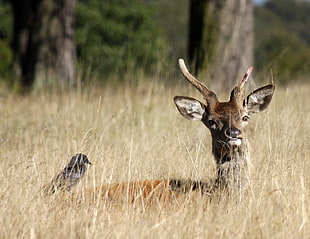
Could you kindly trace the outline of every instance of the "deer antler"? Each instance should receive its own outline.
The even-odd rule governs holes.
[[[231,94],[230,101],[234,101],[239,107],[243,107],[243,103],[245,99],[245,94],[244,90],[245,88],[245,84],[250,76],[253,69],[253,67],[249,67],[246,73],[243,77],[240,83],[232,90]]]
[[[197,89],[199,90],[203,97],[207,102],[208,103],[208,107],[214,107],[217,102],[218,102],[216,94],[208,89],[205,85],[196,79],[188,70],[183,59],[179,59],[179,66],[182,73],[187,80],[189,82]]]

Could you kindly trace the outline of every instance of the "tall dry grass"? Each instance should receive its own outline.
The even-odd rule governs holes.
[[[88,155],[93,164],[75,190],[77,194],[84,189],[105,183],[141,179],[188,178],[206,180],[214,175],[214,164],[211,152],[211,142],[209,132],[202,124],[188,121],[182,118],[174,107],[172,99],[174,95],[200,96],[183,82],[180,86],[168,87],[161,84],[141,84],[136,87],[120,87],[116,90],[111,87],[88,89],[79,93],[40,95],[23,97],[10,95],[0,97],[0,199],[0,238],[282,238],[309,238],[310,188],[310,117],[309,84],[277,88],[274,98],[268,109],[250,120],[248,135],[252,149],[252,187],[248,195],[238,204],[225,200],[211,202],[206,206],[207,199],[191,195],[186,200],[169,203],[159,202],[147,207],[143,205],[118,204],[102,201],[78,204],[61,200],[60,194],[47,197],[40,196],[42,186],[64,167],[74,153],[82,152]]]

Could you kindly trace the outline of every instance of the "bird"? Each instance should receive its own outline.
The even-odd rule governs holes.
[[[83,176],[85,173],[87,169],[86,164],[91,164],[91,163],[86,155],[81,153],[77,153],[79,154],[74,155],[71,159],[67,166],[59,173],[55,176],[51,182],[51,183],[44,187],[44,190],[45,194],[53,194],[58,191],[65,191],[72,192],[71,190],[79,181]]]

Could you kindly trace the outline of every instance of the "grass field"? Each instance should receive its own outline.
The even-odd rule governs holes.
[[[201,123],[187,121],[179,115],[172,101],[174,95],[185,95],[200,98],[199,94],[183,82],[172,87],[159,83],[141,84],[135,87],[117,87],[91,88],[81,92],[59,94],[16,96],[9,94],[0,95],[0,164],[2,171],[0,175],[0,238],[214,238],[310,238],[310,99],[310,84],[294,85],[276,89],[274,99],[267,110],[251,118],[247,133],[251,145],[252,173],[252,187],[248,195],[238,205],[227,200],[215,201],[208,204],[206,198],[189,195],[186,200],[169,203],[159,202],[147,207],[123,203],[115,205],[105,201],[86,202],[79,204],[62,201],[60,195],[41,196],[40,191],[67,163],[73,154],[80,152],[86,153],[92,163],[81,183],[74,189],[77,194],[84,189],[105,183],[131,180],[177,178],[206,180],[214,175],[214,164],[211,152],[211,141],[209,132]]]

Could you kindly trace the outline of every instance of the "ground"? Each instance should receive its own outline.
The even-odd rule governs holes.
[[[103,200],[87,201],[78,203],[65,200],[62,194],[46,197],[41,195],[42,187],[52,179],[68,162],[73,154],[84,152],[92,163],[84,177],[73,193],[83,193],[84,189],[107,183],[135,180],[175,178],[208,180],[214,176],[214,163],[211,151],[211,140],[209,131],[200,123],[188,121],[180,116],[173,103],[173,97],[178,94],[200,98],[199,94],[183,82],[174,86],[168,86],[158,83],[143,83],[133,86],[119,86],[116,91],[114,86],[90,87],[81,91],[58,94],[49,93],[24,96],[18,96],[8,93],[0,95],[0,165],[2,169],[0,176],[0,208],[0,238],[282,238],[310,238],[309,216],[310,210],[309,190],[310,186],[310,133],[310,106],[309,102],[310,84],[302,84],[277,87],[273,101],[267,110],[250,118],[247,134],[251,145],[252,174],[251,189],[237,204],[226,198],[209,202],[204,198],[190,195],[180,201],[176,200],[169,203],[160,201],[151,205],[134,205],[126,203],[118,204]],[[224,96],[225,101],[229,95],[228,91]]]

